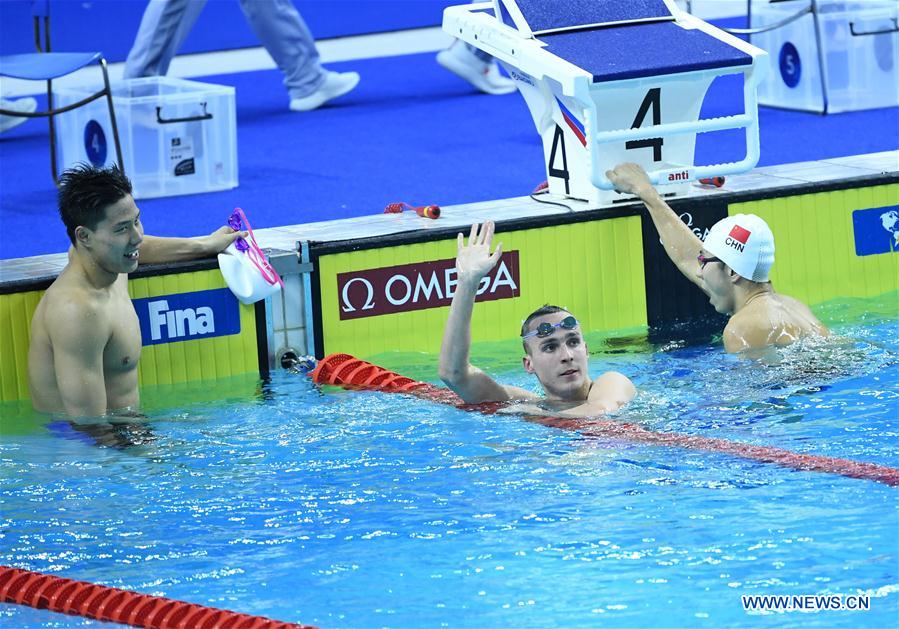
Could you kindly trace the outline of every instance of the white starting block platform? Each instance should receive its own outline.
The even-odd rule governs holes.
[[[616,197],[605,172],[621,162],[636,162],[645,168],[654,184],[674,186],[665,192],[681,192],[693,179],[746,172],[757,164],[759,157],[757,88],[767,69],[767,53],[679,9],[673,0],[496,0],[445,9],[443,27],[446,32],[490,54],[504,65],[525,99],[543,143],[550,194],[604,205]],[[694,165],[695,134],[741,128],[745,133],[746,155],[731,162],[698,166]],[[743,113],[718,118],[700,119],[700,110],[708,88],[717,76],[743,74]]]

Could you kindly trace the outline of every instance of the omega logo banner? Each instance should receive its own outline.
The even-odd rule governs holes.
[[[337,279],[340,319],[346,320],[448,306],[455,292],[455,288],[458,281],[455,266],[455,258],[364,270],[337,274]],[[476,301],[488,301],[520,297],[519,254],[518,250],[503,253],[499,262],[481,282],[478,291]]]

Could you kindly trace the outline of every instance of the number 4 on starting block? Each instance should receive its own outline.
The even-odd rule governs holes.
[[[517,83],[543,141],[550,193],[605,205],[618,196],[604,173],[622,161],[636,162],[645,168],[654,184],[684,187],[693,179],[746,172],[757,164],[759,156],[757,88],[767,69],[767,53],[679,9],[673,0],[609,0],[589,3],[552,0],[497,0],[445,9],[443,30],[496,57]],[[693,163],[697,133],[743,128],[745,132],[746,156],[740,161],[696,167]],[[717,76],[743,74],[743,114],[700,120],[699,115],[707,90]]]

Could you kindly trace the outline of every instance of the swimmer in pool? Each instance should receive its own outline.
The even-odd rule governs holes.
[[[666,252],[684,276],[698,286],[709,296],[711,305],[720,313],[732,316],[724,329],[723,340],[726,351],[733,353],[751,349],[787,345],[804,337],[829,335],[828,330],[801,301],[774,291],[768,274],[774,261],[774,237],[768,225],[759,216],[739,214],[725,218],[714,225],[703,243],[680,219],[654,188],[644,170],[638,164],[620,164],[606,174],[618,191],[636,195],[644,202],[658,231]]]
[[[537,376],[546,394],[544,399],[522,388],[502,385],[470,363],[470,324],[478,286],[501,257],[501,243],[490,253],[495,224],[489,220],[480,227],[476,224],[472,226],[467,246],[463,234],[459,233],[456,266],[458,280],[443,338],[440,356],[439,374],[444,383],[467,403],[500,402],[520,402],[503,410],[508,412],[569,417],[591,417],[617,410],[635,396],[636,389],[627,377],[617,372],[607,372],[592,381],[588,374],[588,353],[579,322],[569,311],[555,306],[545,306],[532,313],[522,324],[521,335],[525,355],[522,360],[525,371]]]
[[[139,402],[137,366],[141,351],[141,334],[137,316],[127,290],[127,274],[136,270],[138,263],[158,263],[207,257],[222,251],[239,236],[248,235],[225,226],[202,238],[162,238],[144,235],[139,211],[131,195],[131,183],[117,168],[101,169],[83,165],[65,171],[61,176],[58,197],[59,211],[72,244],[67,265],[42,297],[33,315],[28,360],[29,388],[34,409],[41,412],[63,412],[74,417],[97,417],[122,409],[135,408]]]

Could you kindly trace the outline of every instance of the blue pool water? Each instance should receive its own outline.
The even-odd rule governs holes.
[[[822,473],[801,472],[721,454],[637,444],[609,437],[588,437],[506,416],[484,416],[397,395],[315,389],[304,377],[282,373],[263,386],[230,381],[209,388],[145,390],[149,422],[142,426],[89,433],[39,418],[7,420],[0,446],[0,563],[239,611],[327,627],[700,627],[709,626],[894,627],[899,608],[899,488]],[[899,467],[899,311],[895,294],[875,300],[841,300],[815,310],[848,343],[788,349],[753,362],[724,355],[719,345],[651,347],[642,337],[611,341],[591,337],[592,370],[618,369],[633,377],[642,393],[618,418],[658,431],[676,431]],[[751,594],[862,594],[870,597],[870,610],[747,614],[739,597]],[[472,355],[507,383],[535,386],[516,366],[515,345],[476,347]],[[18,627],[109,625],[2,604],[0,623]],[[421,378],[436,373],[434,357],[404,356],[387,365]]]

